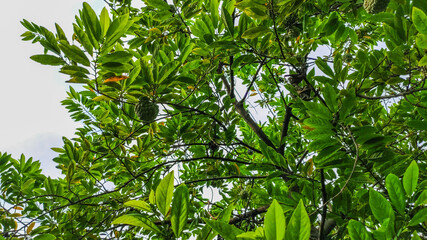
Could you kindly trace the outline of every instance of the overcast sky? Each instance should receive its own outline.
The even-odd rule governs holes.
[[[2,48],[0,62],[0,69],[2,73],[0,89],[0,153],[6,152],[18,159],[22,152],[27,157],[31,157],[42,162],[43,172],[55,177],[60,172],[55,168],[55,164],[50,160],[57,155],[49,148],[62,146],[62,135],[72,139],[75,128],[80,126],[71,120],[67,111],[59,102],[66,98],[66,91],[70,85],[65,83],[67,79],[65,75],[59,73],[59,67],[41,65],[31,60],[30,56],[43,53],[43,49],[40,45],[22,41],[20,35],[27,30],[19,22],[24,18],[39,25],[44,26],[55,33],[54,23],[58,23],[64,30],[68,37],[71,38],[74,17],[82,7],[83,0],[39,0],[35,1],[25,0],[14,0],[12,1],[3,1],[2,6],[3,11],[0,17],[0,27],[2,34],[0,41]],[[87,0],[98,14],[104,6],[103,0]]]

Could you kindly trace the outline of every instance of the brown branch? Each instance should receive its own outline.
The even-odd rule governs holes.
[[[239,114],[249,126],[258,137],[269,146],[273,148],[273,149],[277,149],[268,137],[255,121],[252,118],[249,114],[247,110],[244,108],[243,103],[244,102],[239,101],[234,103],[235,108]]]
[[[285,113],[284,120],[282,126],[281,133],[280,146],[278,150],[279,150],[279,153],[283,155],[284,154],[285,146],[286,144],[284,140],[285,138],[288,134],[289,125],[292,114],[292,108],[288,105],[286,105],[285,108]]]
[[[230,219],[229,224],[235,224],[240,222],[246,219],[254,217],[258,215],[259,214],[263,213],[267,211],[270,205],[265,205],[260,207],[245,213],[237,216]]]

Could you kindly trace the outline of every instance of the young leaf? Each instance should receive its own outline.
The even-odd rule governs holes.
[[[64,60],[58,57],[50,55],[45,54],[41,54],[39,55],[34,55],[30,57],[32,60],[45,65],[53,65],[51,66],[65,65],[66,63]]]
[[[310,220],[303,204],[302,200],[301,199],[297,207],[294,211],[289,222],[285,235],[285,239],[306,240],[308,240],[310,236],[310,232],[311,228]]]
[[[394,216],[395,218],[394,212],[391,206],[391,205],[384,196],[380,193],[371,188],[369,191],[369,204],[372,212],[375,218],[381,223],[382,223],[387,219],[391,219],[393,223],[394,221]]]
[[[403,177],[403,186],[407,196],[411,196],[415,190],[417,186],[418,179],[419,173],[419,169],[417,163],[414,161],[412,161],[408,168],[406,170]]]
[[[175,190],[172,204],[171,215],[171,227],[174,233],[176,238],[179,238],[187,222],[188,214],[189,197],[189,193],[188,189],[186,185],[181,185]]]
[[[389,174],[386,178],[386,186],[391,202],[398,212],[403,215],[405,212],[405,193],[403,188],[401,182],[397,176],[393,174]]]
[[[364,225],[361,223],[352,219],[353,220],[350,220],[347,226],[347,227],[351,240],[368,240],[372,239],[370,235],[367,231]]]
[[[174,171],[171,171],[170,173],[165,176],[159,184],[156,190],[156,204],[160,211],[164,216],[167,216],[168,212],[169,212],[170,206],[172,200],[174,185],[173,186],[174,180]]]
[[[267,240],[282,240],[285,234],[286,222],[283,211],[279,203],[275,200],[274,199],[268,210],[265,216],[264,223],[265,235]]]

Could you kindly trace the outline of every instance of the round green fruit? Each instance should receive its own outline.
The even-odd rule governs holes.
[[[364,2],[363,6],[366,11],[371,14],[376,14],[385,11],[390,1],[391,0],[364,0]]]
[[[151,122],[155,120],[159,112],[159,108],[157,104],[153,102],[147,97],[141,97],[135,107],[135,112],[137,115],[144,123]]]
[[[344,62],[348,63],[352,61],[353,59],[353,58],[352,54],[348,53],[344,54],[343,58]]]

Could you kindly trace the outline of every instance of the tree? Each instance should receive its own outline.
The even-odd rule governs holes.
[[[78,92],[70,85],[69,97],[62,102],[74,120],[82,122],[73,139],[63,138],[63,148],[51,148],[59,154],[53,160],[62,171],[64,178],[52,179],[41,174],[39,162],[23,157],[14,159],[6,153],[0,154],[1,192],[1,239],[22,239],[29,234],[36,239],[213,239],[216,235],[220,239],[418,239],[426,237],[427,203],[426,158],[427,100],[427,2],[419,0],[369,0],[363,1],[289,0],[174,0],[173,4],[159,0],[144,0],[144,7],[135,7],[130,0],[110,0],[99,16],[86,2],[76,18],[73,36],[68,38],[58,24],[54,32],[26,20],[21,22],[27,30],[21,37],[44,46],[44,53],[30,57],[38,63],[60,67],[60,72],[69,76],[69,83],[83,86]],[[220,193],[213,201],[201,193],[214,189]]]

